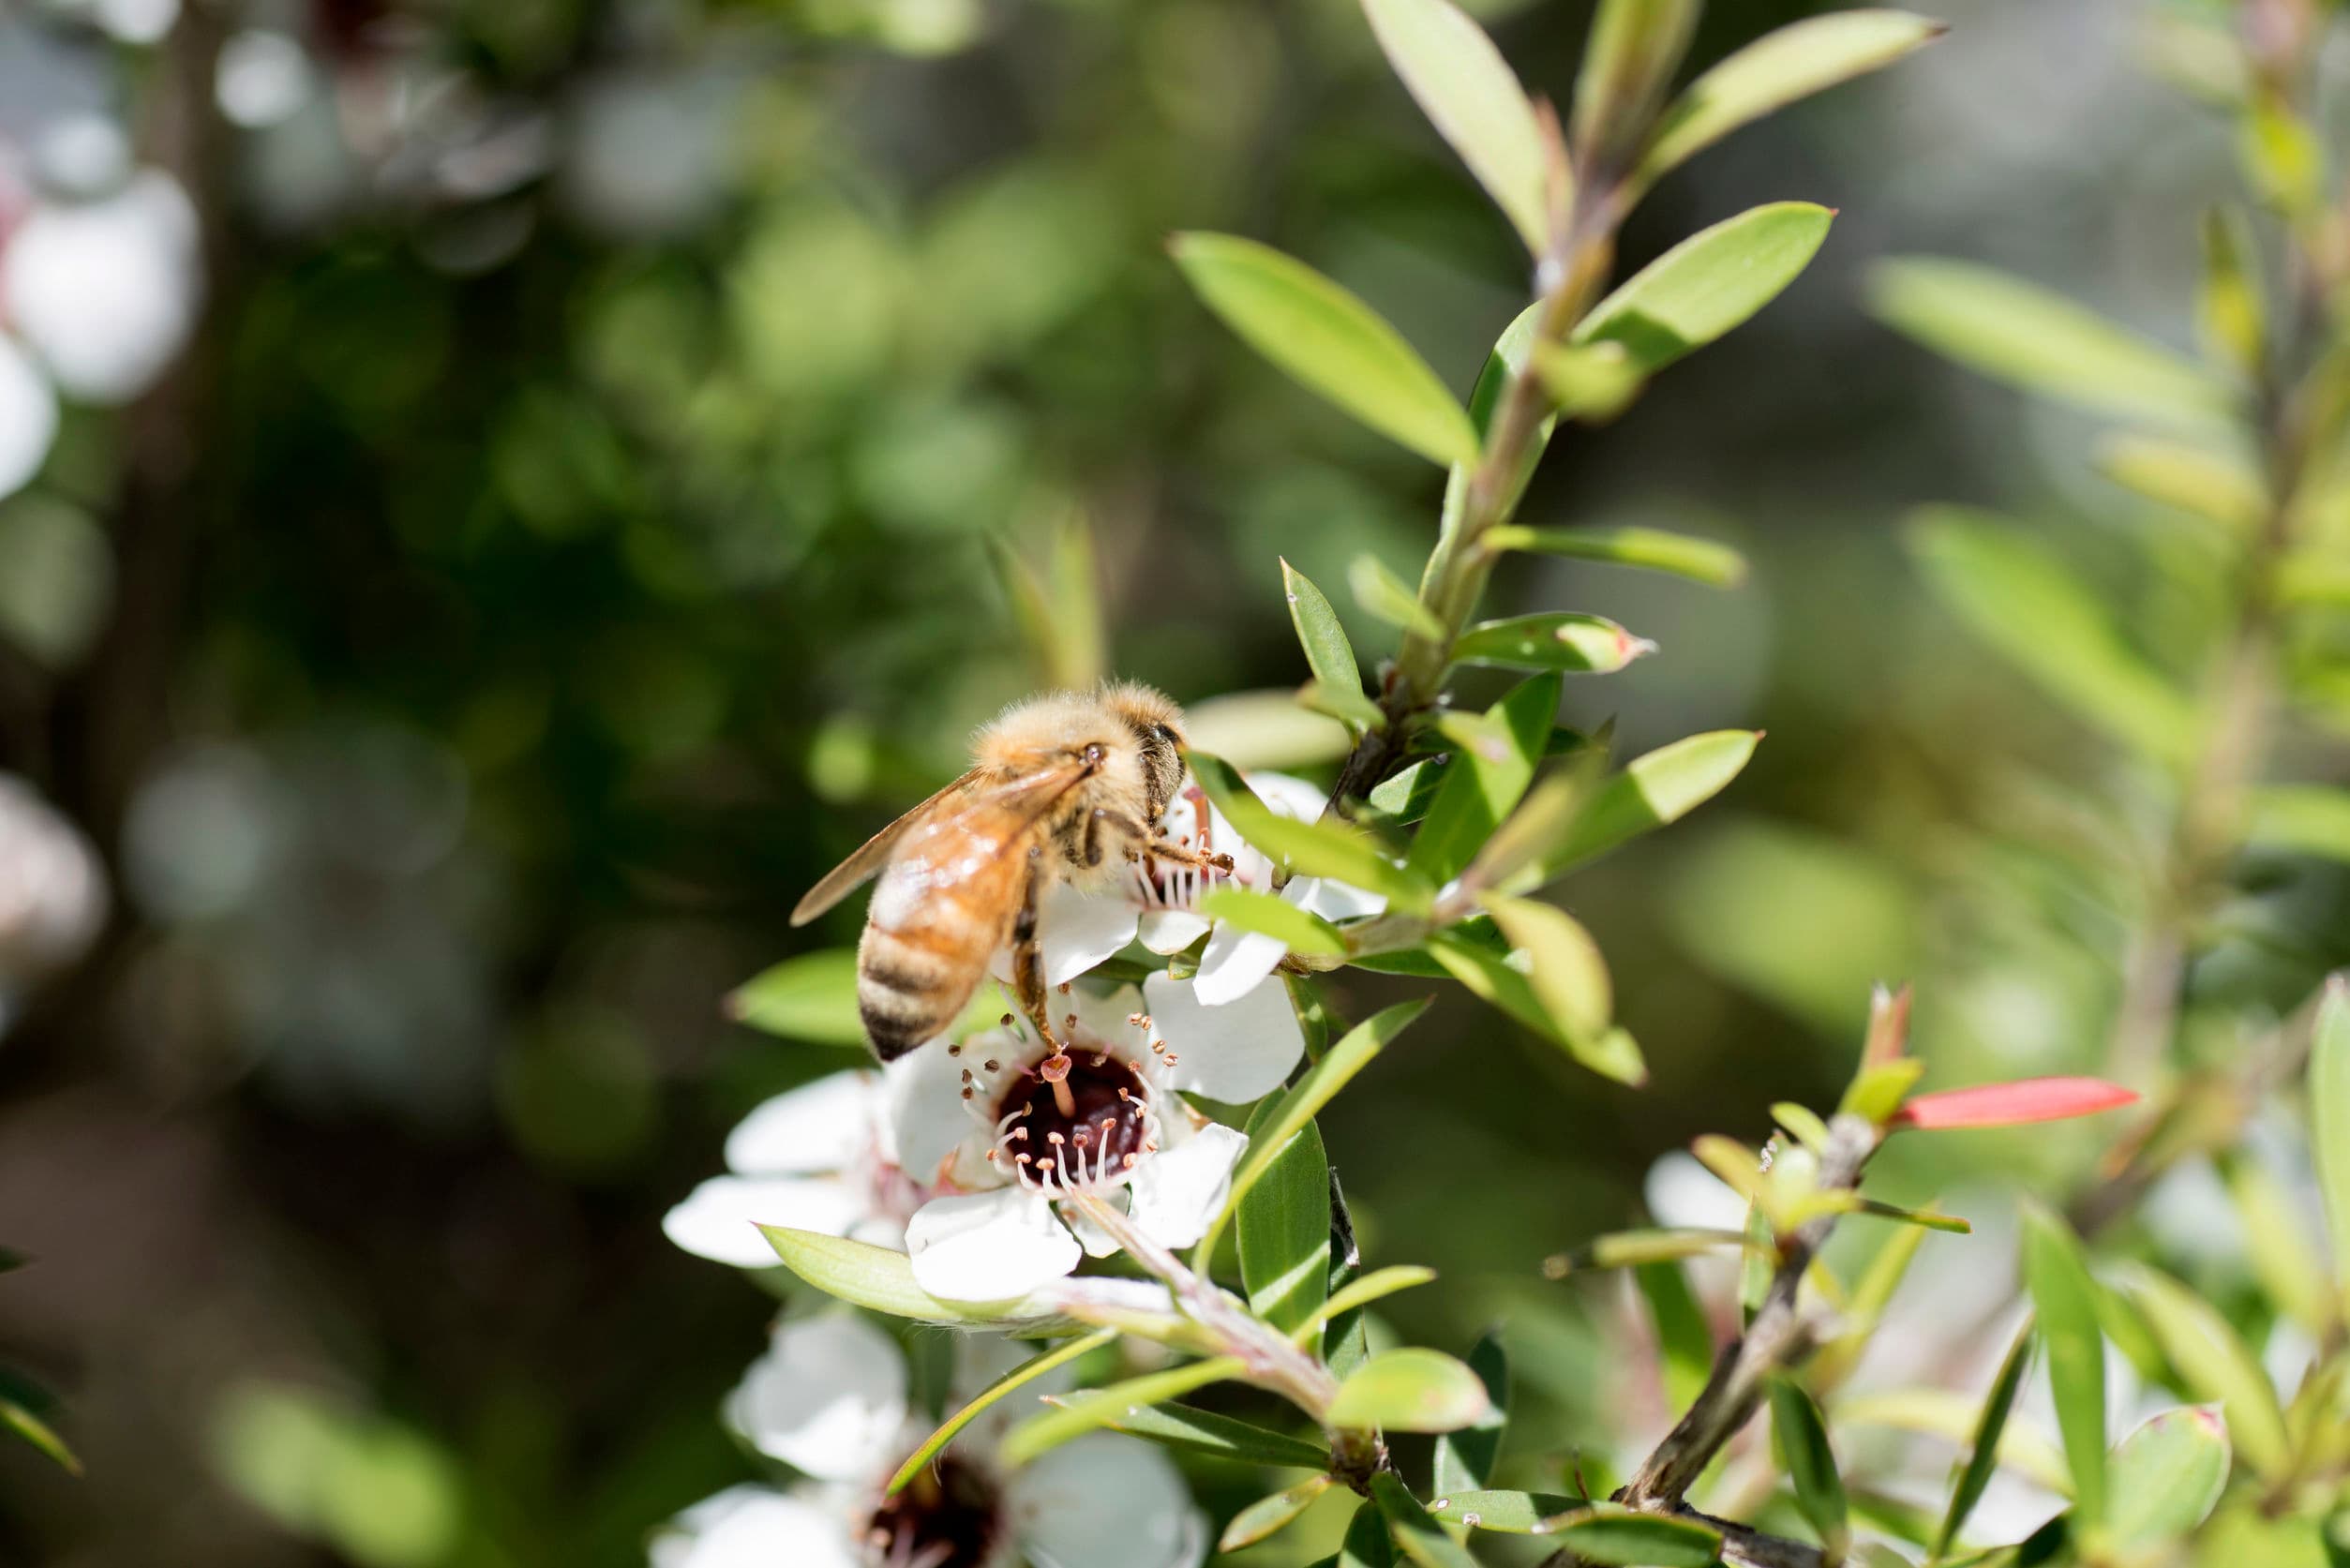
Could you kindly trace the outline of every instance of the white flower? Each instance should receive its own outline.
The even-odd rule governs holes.
[[[964,1041],[955,1056],[931,1047],[921,1053],[958,1066],[961,1082],[955,1096],[908,1096],[909,1119],[899,1124],[909,1169],[931,1169],[921,1157],[939,1150],[946,1194],[930,1200],[914,1215],[906,1233],[916,1278],[925,1291],[948,1301],[994,1301],[1020,1296],[1075,1269],[1083,1250],[1103,1257],[1118,1248],[1113,1239],[1055,1206],[1068,1193],[1082,1190],[1126,1207],[1134,1225],[1159,1244],[1176,1248],[1195,1243],[1223,1202],[1246,1137],[1194,1112],[1178,1090],[1235,1103],[1257,1099],[1281,1083],[1303,1055],[1303,1037],[1283,988],[1261,988],[1220,1008],[1203,1006],[1189,984],[1154,974],[1140,993],[1130,987],[1103,998],[1074,993],[1061,1023],[1069,1070],[1057,1083],[1043,1075],[1048,1051],[1023,1021]]]
[[[1171,842],[1206,853],[1229,853],[1235,861],[1232,874],[1206,874],[1193,868],[1161,865],[1154,878],[1139,865],[1107,890],[1085,891],[1065,883],[1051,889],[1039,911],[1039,937],[1046,983],[1056,986],[1084,974],[1138,938],[1154,952],[1170,955],[1210,934],[1192,985],[1201,1003],[1217,1008],[1249,993],[1272,974],[1287,952],[1279,938],[1210,920],[1197,911],[1201,897],[1219,885],[1272,892],[1275,868],[1266,857],[1248,844],[1195,784],[1189,784],[1171,800],[1160,823]],[[1293,877],[1278,896],[1328,920],[1340,920],[1383,912],[1385,899],[1327,878]],[[1278,772],[1258,772],[1246,778],[1252,790],[1277,814],[1309,822],[1319,818],[1325,804],[1323,792],[1305,781]]]
[[[779,1261],[757,1228],[763,1224],[844,1236],[904,1251],[906,1223],[925,1194],[900,1165],[892,1112],[901,1113],[910,1091],[938,1096],[945,1086],[925,1083],[908,1056],[883,1074],[862,1069],[836,1073],[766,1101],[742,1121],[726,1140],[728,1173],[706,1180],[664,1217],[663,1230],[676,1245],[699,1256],[739,1267],[774,1267]]]
[[[984,1413],[893,1500],[883,1496],[888,1480],[927,1431],[909,1403],[906,1367],[892,1340],[852,1313],[831,1313],[777,1326],[769,1351],[752,1366],[728,1403],[728,1419],[756,1451],[792,1465],[809,1479],[786,1488],[747,1485],[728,1488],[678,1515],[651,1545],[652,1568],[1010,1568],[1024,1559],[1038,1568],[1196,1568],[1205,1556],[1205,1525],[1171,1461],[1136,1439],[1097,1433],[1055,1449],[1025,1468],[1009,1471],[995,1456],[1001,1436],[1035,1395],[1067,1385],[1055,1374]],[[961,1402],[1030,1352],[1006,1339],[961,1340],[953,1401]]]
[[[97,854],[81,831],[19,778],[0,772],[0,1032],[4,1032],[20,991],[77,959],[97,936],[108,908],[107,884]]]

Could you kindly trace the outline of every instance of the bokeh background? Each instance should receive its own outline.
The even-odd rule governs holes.
[[[953,771],[969,726],[1044,679],[996,562],[1084,537],[1114,666],[1187,700],[1300,680],[1276,558],[1335,588],[1366,548],[1413,576],[1431,540],[1440,476],[1262,366],[1186,294],[1160,243],[1179,228],[1239,231],[1296,252],[1376,302],[1461,391],[1526,291],[1514,238],[1414,112],[1347,0],[15,0],[0,20],[0,764],[52,804],[93,858],[39,814],[0,856],[0,1240],[34,1262],[0,1278],[0,1351],[87,1462],[82,1480],[0,1444],[0,1561],[51,1564],[628,1564],[658,1519],[746,1472],[713,1411],[759,1343],[772,1299],[662,1239],[660,1214],[717,1163],[723,1131],[766,1093],[856,1060],[730,1024],[722,999],[767,963],[853,937],[856,909],[794,933],[785,913],[839,855]],[[2230,180],[2227,133],[2146,70],[2152,7],[2133,0],[1965,0],[1934,50],[1744,133],[1669,179],[1628,228],[1626,263],[1754,202],[1803,197],[1842,211],[1819,261],[1756,322],[1666,376],[1612,427],[1562,433],[1525,509],[1529,522],[1669,525],[1733,540],[1756,564],[1738,590],[1517,557],[1492,607],[1595,610],[1660,643],[1653,659],[1570,690],[1570,721],[1615,720],[1626,751],[1731,724],[1770,737],[1724,799],[1571,884],[1655,1073],[1640,1093],[1600,1083],[1465,1001],[1433,1014],[1324,1121],[1372,1260],[1432,1263],[1448,1287],[1393,1304],[1412,1337],[1456,1350],[1504,1317],[1558,1454],[1625,1415],[1602,1351],[1613,1298],[1542,1281],[1544,1254],[1634,1217],[1654,1162],[1705,1129],[1759,1138],[1772,1099],[1831,1100],[1849,1071],[1872,980],[1915,978],[1934,1083],[2094,1065],[2138,893],[2100,857],[2110,761],[1930,605],[1901,551],[1902,514],[1922,500],[1986,501],[2044,522],[2093,567],[2128,503],[2090,475],[2083,424],[1964,378],[1875,325],[1861,306],[1871,259],[1923,250],[1994,261],[2186,342],[2200,205]],[[2218,981],[2284,1008],[2348,948],[2340,878],[2280,866],[2246,903],[2249,940]],[[2079,1161],[2099,1129],[2024,1140],[1967,1134],[1891,1170],[1893,1192],[1966,1194]],[[1565,97],[1591,8],[1585,0],[1477,5],[1530,87]],[[1715,0],[1690,67],[1815,7]],[[1925,1243],[1953,1278],[2006,1267],[1998,1224]],[[1390,993],[1350,978],[1350,1011]]]

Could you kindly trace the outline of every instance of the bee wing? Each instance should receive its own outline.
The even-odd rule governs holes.
[[[789,918],[792,927],[804,925],[829,910],[856,888],[878,873],[907,830],[950,797],[972,786],[980,777],[979,769],[971,769],[908,811],[875,835],[827,875],[800,901]]]

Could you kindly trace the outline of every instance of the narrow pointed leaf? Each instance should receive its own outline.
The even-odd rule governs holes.
[[[1733,586],[1744,578],[1747,564],[1738,551],[1716,541],[1646,528],[1570,530],[1542,529],[1511,525],[1492,530],[1485,538],[1493,548],[1590,560],[1605,563],[1664,572],[1716,587]]]
[[[1469,402],[1468,415],[1481,441],[1489,432],[1493,415],[1513,378],[1528,364],[1535,350],[1545,302],[1538,300],[1525,307],[1500,335],[1482,367]],[[1474,464],[1455,463],[1449,470],[1440,515],[1440,535],[1448,542],[1456,536],[1464,515]],[[1504,515],[1510,514],[1554,431],[1556,417],[1550,414],[1538,423],[1503,508]]]
[[[1860,9],[1834,12],[1785,26],[1741,49],[1699,75],[1669,110],[1640,161],[1634,185],[1642,188],[1698,152],[1742,127],[1802,98],[1891,64],[1943,34],[1945,25],[1894,9]]]
[[[1572,673],[1613,673],[1656,647],[1652,641],[1633,635],[1613,620],[1589,615],[1552,612],[1483,622],[1466,629],[1452,646],[1454,663]]]
[[[2350,984],[2338,975],[2328,981],[2314,1028],[2308,1076],[2313,1149],[2321,1194],[2330,1237],[2333,1264],[2345,1304],[2350,1304]]]
[[[1432,612],[1420,603],[1413,592],[1377,556],[1366,553],[1354,558],[1348,572],[1349,588],[1358,606],[1366,613],[1389,625],[1432,640],[1442,638],[1444,630]]]
[[[2229,1432],[2215,1406],[2196,1406],[2163,1411],[2139,1426],[2118,1443],[2110,1460],[2111,1522],[2116,1546],[2127,1550],[2184,1541],[2209,1516],[2224,1489],[2230,1466]]]
[[[1891,1116],[1889,1126],[1927,1130],[2008,1127],[2072,1118],[2099,1113],[2136,1102],[2137,1093],[2099,1078],[2058,1077],[1975,1086],[1910,1097]]]
[[[839,948],[802,954],[773,965],[743,984],[726,997],[726,1010],[735,1020],[764,1033],[812,1043],[862,1046],[865,1038],[857,1005],[857,957],[853,948]]]
[[[1532,105],[1515,74],[1477,23],[1448,0],[1363,0],[1365,12],[1387,59],[1427,117],[1511,221],[1532,252],[1541,255],[1548,247],[1543,142]]]
[[[1389,1527],[1395,1545],[1416,1568],[1478,1568],[1474,1559],[1441,1528],[1392,1471],[1382,1471],[1371,1478],[1371,1495]]]
[[[1435,1440],[1431,1486],[1442,1492],[1468,1492],[1489,1486],[1501,1445],[1508,1404],[1508,1372],[1506,1355],[1497,1332],[1488,1332],[1471,1351],[1466,1363],[1484,1387],[1489,1402],[1489,1414],[1477,1423],[1441,1435]],[[1445,1516],[1456,1522],[1476,1525],[1477,1519],[1463,1518],[1457,1511]]]
[[[2306,1218],[2282,1182],[2253,1157],[2240,1151],[2223,1161],[2223,1171],[2241,1223],[2243,1244],[2254,1275],[2272,1304],[2315,1340],[2322,1340],[2337,1320],[2339,1309],[2334,1287],[2327,1273],[2323,1251],[2312,1246]]]
[[[1318,1443],[1268,1429],[1235,1418],[1177,1404],[1161,1404],[1117,1412],[1104,1419],[1105,1427],[1183,1451],[1235,1462],[1319,1470],[1331,1462],[1329,1453]]]
[[[1444,1486],[1441,1481],[1437,1484],[1440,1495],[1430,1500],[1428,1512],[1441,1520],[1498,1533],[1532,1535],[1549,1532],[1559,1517],[1576,1513],[1586,1505],[1582,1499],[1557,1494]]]
[[[1686,50],[1699,9],[1699,0],[1602,0],[1594,18],[1576,86],[1571,125],[1579,167],[1612,175],[1621,172],[1647,134],[1666,91]]]
[[[1236,1514],[1219,1537],[1218,1552],[1236,1552],[1269,1538],[1292,1523],[1334,1483],[1332,1476],[1319,1474],[1251,1503]]]
[[[1998,518],[1959,508],[1935,507],[1920,513],[1908,530],[1911,549],[1937,597],[1971,631],[2081,719],[2157,760],[2177,763],[2188,756],[2196,736],[2193,709],[2186,697],[2131,648],[2117,630],[2101,598],[2043,546]]]
[[[1303,1343],[1310,1341],[1311,1332],[1331,1321],[1391,1294],[1434,1281],[1437,1277],[1434,1271],[1419,1265],[1390,1265],[1356,1278],[1331,1292],[1326,1301],[1292,1335],[1293,1340]]]
[[[77,1477],[84,1473],[82,1460],[51,1426],[16,1400],[0,1397],[0,1425],[37,1450],[68,1473]]]
[[[2280,1482],[2292,1468],[2291,1445],[2274,1387],[2261,1364],[2215,1307],[2174,1278],[2149,1267],[2139,1266],[2126,1276],[2129,1299],[2137,1307],[2181,1381],[2200,1397],[2222,1404],[2235,1446],[2253,1468],[2272,1482]]]
[[[1115,1330],[1100,1330],[1040,1352],[1003,1375],[954,1412],[910,1454],[890,1481],[885,1495],[894,1496],[940,1453],[958,1434],[981,1413],[1025,1384],[1117,1339]]]
[[[1752,317],[1799,276],[1826,237],[1834,215],[1812,203],[1783,202],[1758,207],[1699,232],[1655,260],[1593,308],[1573,334],[1577,343],[1614,342],[1623,345],[1634,368],[1644,377],[1716,339]]]
[[[1721,1534],[1694,1520],[1638,1513],[1609,1504],[1595,1504],[1558,1521],[1551,1533],[1561,1546],[1587,1563],[1622,1565],[1625,1568],[1710,1568],[1722,1547]]]
[[[1341,1383],[1326,1418],[1338,1426],[1416,1432],[1448,1432],[1477,1422],[1489,1412],[1491,1404],[1477,1375],[1457,1359],[1431,1350],[1410,1347],[1376,1353]]]
[[[1332,816],[1311,823],[1278,814],[1250,790],[1235,770],[1221,760],[1196,750],[1190,754],[1192,776],[1242,837],[1262,851],[1304,874],[1332,877],[1362,889],[1380,893],[1402,910],[1425,910],[1435,893],[1429,881],[1388,858],[1383,846],[1370,835]]]
[[[1331,605],[1316,585],[1283,560],[1280,563],[1291,618],[1315,680],[1328,692],[1362,697],[1362,683],[1358,665],[1349,639]]]
[[[1966,1218],[1927,1210],[1911,1209],[1863,1197],[1855,1202],[1851,1212],[1944,1233],[1971,1234],[1971,1225]]]
[[[1746,1240],[1741,1231],[1700,1228],[1657,1228],[1607,1233],[1572,1251],[1554,1255],[1544,1262],[1544,1273],[1551,1278],[1564,1278],[1575,1273],[1670,1262],[1742,1247]]]
[[[2096,466],[2109,480],[2147,499],[2218,524],[2232,533],[2247,533],[2256,527],[2268,505],[2262,480],[2248,465],[2204,447],[2165,440],[2129,435],[2111,438],[2100,446]]]
[[[1292,952],[1328,956],[1342,955],[1346,950],[1345,935],[1327,921],[1296,904],[1277,896],[1237,888],[1220,888],[1206,894],[1199,903],[1200,913],[1245,930],[1275,936]]]
[[[1489,896],[1485,904],[1514,950],[1524,955],[1528,983],[1558,1036],[1580,1060],[1608,1033],[1612,1016],[1612,984],[1597,945],[1587,930],[1562,908],[1534,901]],[[1616,1065],[1604,1052],[1599,1059],[1608,1066]]]
[[[1214,1357],[1140,1376],[1103,1388],[1052,1401],[1057,1407],[1021,1424],[1005,1436],[998,1452],[1006,1465],[1023,1466],[1059,1445],[1147,1408],[1207,1385],[1241,1376],[1247,1368],[1237,1357]]]
[[[1870,308],[1889,325],[1961,365],[2007,384],[2103,411],[2191,425],[2210,424],[2230,414],[2231,396],[2220,381],[2182,354],[2103,319],[2061,295],[1989,268],[1943,259],[1909,258],[1879,263],[1871,281]]]
[[[1761,737],[1758,731],[1724,730],[1693,736],[1642,755],[1602,784],[1555,844],[1537,858],[1534,886],[1659,826],[1673,822],[1726,787],[1744,766]]]
[[[1491,708],[1458,747],[1441,790],[1412,846],[1407,864],[1436,884],[1447,881],[1467,865],[1522,799],[1532,782],[1557,712],[1562,682],[1557,675],[1526,680]]]
[[[1842,1554],[1849,1531],[1847,1501],[1839,1470],[1823,1416],[1802,1386],[1783,1374],[1771,1380],[1769,1397],[1775,1441],[1802,1513],[1834,1556]]]
[[[2059,1218],[2035,1205],[2023,1210],[2025,1275],[2037,1312],[2062,1438],[2080,1516],[2095,1524],[2105,1517],[2105,1381],[2103,1338],[2099,1322],[2096,1284],[2090,1278],[2073,1233]]]
[[[1393,1568],[1398,1560],[1386,1519],[1375,1501],[1367,1498],[1353,1515],[1339,1555],[1318,1568]]]
[[[1272,248],[1235,236],[1196,232],[1176,235],[1171,246],[1175,261],[1201,297],[1235,333],[1274,364],[1370,427],[1440,464],[1475,462],[1479,441],[1467,414],[1419,354],[1362,300],[1305,264]]]
[[[1251,1312],[1283,1333],[1295,1330],[1314,1317],[1326,1299],[1330,1237],[1328,1163],[1316,1125],[1310,1120],[1279,1148],[1235,1210],[1235,1230],[1242,1277]],[[1278,1102],[1269,1099],[1258,1114],[1269,1123],[1278,1113]]]
[[[2350,863],[2350,792],[2326,784],[2280,784],[2256,788],[2251,792],[2247,842],[2254,848],[2308,855]]]

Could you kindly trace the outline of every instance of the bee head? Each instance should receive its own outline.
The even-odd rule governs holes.
[[[1155,820],[1180,788],[1186,771],[1184,722],[1180,708],[1155,689],[1135,682],[1123,682],[1104,688],[1101,701],[1130,729],[1139,749],[1143,779],[1149,799],[1150,814]]]

